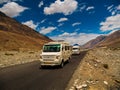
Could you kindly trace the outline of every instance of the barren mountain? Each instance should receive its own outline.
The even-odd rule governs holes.
[[[107,37],[102,35],[100,36],[99,36],[96,38],[92,40],[91,40],[84,45],[83,47],[86,48],[92,48],[97,44],[102,41]]]
[[[112,47],[116,47],[114,48],[120,47],[120,30],[116,31],[113,33],[109,35],[101,42],[96,45],[96,46],[100,47],[103,46]]]
[[[115,32],[110,34],[111,35],[106,36],[100,35],[102,36],[99,36],[96,38],[92,40],[91,40],[84,45],[83,46],[84,48],[88,48],[99,47],[120,47],[120,30],[116,31]]]
[[[25,25],[24,25],[13,19],[5,15],[4,13],[0,12],[0,50],[37,50],[41,49],[42,45],[47,42],[51,41],[52,40],[47,37],[39,33]]]

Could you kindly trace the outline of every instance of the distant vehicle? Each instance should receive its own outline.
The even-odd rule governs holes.
[[[72,54],[80,54],[80,46],[78,44],[74,44],[76,45],[73,45],[72,50]]]
[[[42,54],[41,52],[40,57],[41,67],[44,66],[51,66],[60,65],[62,68],[64,66],[64,62],[69,61],[69,60],[71,57],[72,52],[72,48],[69,43],[65,42],[50,42],[46,44],[43,46]]]

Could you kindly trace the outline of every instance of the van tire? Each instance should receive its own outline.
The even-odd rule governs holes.
[[[70,56],[67,61],[68,64],[71,58]]]
[[[64,66],[64,62],[63,59],[60,65],[61,68],[65,67]]]
[[[44,67],[45,66],[40,66],[40,69],[43,69]]]
[[[65,62],[69,63],[69,59]]]

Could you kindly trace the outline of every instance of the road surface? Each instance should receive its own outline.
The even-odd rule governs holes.
[[[73,55],[69,63],[65,64],[66,65],[62,68],[54,67],[47,67],[43,69],[40,69],[40,63],[39,61],[35,61],[30,63],[19,65],[9,67],[1,69],[0,70],[0,90],[63,90],[65,89],[75,70],[86,53],[87,52],[83,52],[79,55]]]

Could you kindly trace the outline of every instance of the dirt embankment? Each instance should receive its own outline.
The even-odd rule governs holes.
[[[67,86],[66,90],[120,90],[120,48],[115,48],[117,49],[111,48],[112,49],[108,48],[96,48],[98,49],[89,50],[86,55],[83,59],[81,63],[80,62],[79,66],[73,75],[72,80],[71,78],[69,85],[68,83],[68,88]]]
[[[13,65],[26,63],[34,61],[39,60],[40,52],[42,51],[0,51],[0,68],[7,67]]]

